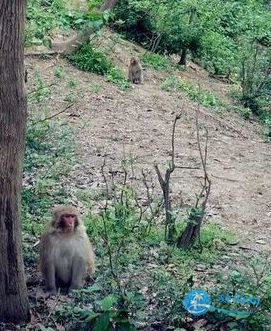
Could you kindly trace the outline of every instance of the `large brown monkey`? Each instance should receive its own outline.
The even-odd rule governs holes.
[[[139,84],[143,82],[143,71],[140,63],[139,60],[133,57],[132,57],[130,61],[130,64],[128,70],[128,80],[135,84]]]
[[[53,295],[57,293],[57,287],[68,287],[68,293],[83,286],[84,280],[88,272],[94,272],[94,253],[90,242],[86,233],[85,227],[80,219],[79,214],[76,208],[72,206],[59,205],[53,209],[53,217],[48,229],[41,237],[40,250],[40,266],[43,277],[45,281],[46,290],[48,295]]]

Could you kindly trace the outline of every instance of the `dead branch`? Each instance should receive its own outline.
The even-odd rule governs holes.
[[[106,157],[105,155],[104,160],[101,169],[102,177],[103,177],[106,188],[106,203],[104,209],[104,213],[102,218],[103,222],[104,234],[104,240],[107,247],[108,255],[111,274],[117,285],[119,291],[121,291],[121,285],[120,280],[118,276],[115,271],[115,269],[113,265],[113,256],[110,242],[108,232],[106,220],[107,218],[108,205],[109,197],[109,188],[107,179],[105,173]]]
[[[204,183],[202,189],[202,190],[196,203],[196,208],[198,208],[199,199],[204,196],[205,196],[205,198],[201,205],[201,206],[204,212],[205,211],[206,203],[207,203],[210,192],[211,186],[211,181],[209,178],[206,167],[207,163],[208,145],[208,131],[206,127],[205,129],[206,137],[205,142],[205,146],[204,153],[203,153],[200,140],[199,133],[199,120],[198,122],[199,114],[199,106],[198,106],[196,114],[196,118],[197,138],[197,142],[200,155],[200,157],[204,173]]]
[[[172,209],[170,196],[169,191],[170,177],[173,172],[175,169],[175,145],[174,147],[175,139],[175,133],[176,125],[177,121],[181,118],[181,113],[177,115],[176,116],[174,120],[172,132],[171,147],[171,161],[169,164],[168,168],[166,170],[164,178],[163,177],[159,168],[157,164],[154,165],[155,170],[157,174],[159,183],[163,193],[165,213],[166,213],[165,239],[168,243],[172,243],[173,241],[173,237],[175,230],[175,223],[172,217]]]
[[[239,180],[225,177],[213,175],[214,174],[210,175],[215,178],[227,181],[235,182],[239,182]]]
[[[188,219],[188,223],[184,231],[179,236],[177,240],[177,247],[182,248],[188,248],[192,246],[196,238],[198,238],[201,251],[202,247],[200,239],[200,231],[202,222],[205,215],[205,211],[207,202],[210,194],[211,186],[211,181],[208,175],[207,170],[208,141],[208,131],[205,127],[205,133],[206,137],[204,151],[201,145],[200,137],[199,132],[199,120],[198,122],[199,114],[199,104],[198,106],[196,116],[197,143],[201,162],[204,174],[204,181],[200,192],[196,199],[195,207],[191,209]]]
[[[149,175],[145,173],[143,169],[142,168],[143,183],[144,185],[146,190],[147,200],[146,206],[150,208],[149,209],[151,214],[149,221],[148,219],[147,232],[149,234],[153,223],[152,220],[154,220],[158,215],[160,211],[162,204],[162,198],[161,201],[153,208],[152,202],[154,201],[153,196],[155,186],[152,180],[151,183],[151,188],[149,184],[148,185],[147,175]]]
[[[39,124],[37,123],[43,122],[47,120],[49,120],[61,114],[62,113],[63,113],[74,105],[74,103],[71,103],[62,110],[57,113],[43,119],[39,120],[36,122],[34,122],[34,125]]]

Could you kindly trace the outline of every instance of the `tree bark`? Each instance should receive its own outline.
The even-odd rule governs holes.
[[[0,126],[0,253],[0,322],[8,322],[19,323],[28,321],[30,317],[29,305],[27,294],[24,272],[21,243],[21,213],[20,215],[21,201],[22,171],[25,139],[26,119],[26,98],[24,82],[24,53],[23,48],[24,40],[25,0],[1,0],[0,5]]]
[[[180,248],[186,249],[191,247],[194,243],[196,238],[199,236],[203,217],[205,215],[191,216],[190,214],[189,221],[190,221],[187,225],[184,231],[179,236],[177,239],[177,247]]]
[[[187,58],[187,48],[186,48],[182,50],[180,55],[180,59],[178,63],[179,65],[183,65],[186,66]]]

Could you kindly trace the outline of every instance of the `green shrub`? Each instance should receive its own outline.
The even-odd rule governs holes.
[[[102,75],[106,75],[113,66],[112,64],[102,52],[96,49],[89,44],[87,43],[78,48],[73,54],[67,55],[68,60],[75,66],[80,69],[84,71],[87,71],[95,73]]]
[[[113,67],[107,72],[106,77],[107,77],[109,81],[111,81],[116,84],[123,89],[125,89],[129,87],[130,85],[130,83],[129,83],[121,70],[115,67]]]
[[[145,53],[141,58],[141,59],[146,66],[152,68],[156,70],[166,70],[172,67],[173,65],[167,57],[157,54],[149,53]]]
[[[115,16],[113,26],[116,30],[125,34],[127,38],[136,41],[143,43],[147,43],[149,39],[152,35],[152,31],[153,27],[150,12],[151,2],[147,1],[135,0],[131,1],[127,0],[119,0],[114,10]]]
[[[208,71],[218,75],[225,74],[229,74],[232,70],[233,67],[236,62],[235,47],[234,42],[229,37],[225,36],[218,32],[213,31],[209,31],[205,33],[202,39],[201,49],[200,53],[200,57],[202,58],[204,66]]]
[[[113,82],[123,88],[127,88],[130,84],[127,81],[123,73],[119,69],[115,67],[111,61],[107,59],[106,55],[101,51],[95,48],[88,43],[83,45],[77,50],[73,53],[67,56],[68,60],[74,65],[83,71],[87,71],[106,76],[108,80]]]
[[[167,77],[161,84],[161,89],[166,91],[177,90],[179,87],[179,78],[175,76],[169,76],[171,77]]]
[[[224,110],[226,107],[224,103],[217,97],[210,92],[202,89],[199,87],[195,86],[189,82],[178,78],[174,76],[170,76],[163,81],[161,85],[162,89],[167,91],[174,90],[179,90],[184,92],[194,101],[198,102],[204,106],[206,107],[210,107],[215,108],[220,110]]]
[[[70,28],[79,30],[88,26],[92,26],[95,30],[100,28],[107,22],[111,15],[107,13],[102,14],[97,11],[91,4],[89,12],[84,12],[77,10],[70,10],[67,6],[67,0],[29,0],[27,3],[27,19],[25,35],[25,45],[29,46],[33,44],[45,44],[50,47],[50,40],[48,37],[49,32],[57,28],[61,30],[65,33]]]

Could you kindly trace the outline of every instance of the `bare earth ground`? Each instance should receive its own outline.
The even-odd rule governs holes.
[[[63,59],[55,57],[45,60],[27,56],[26,61],[29,73],[28,91],[35,90],[34,81],[34,71],[40,71],[48,85],[54,83],[52,97],[48,100],[45,112],[52,115],[65,108],[68,103],[64,98],[73,96],[76,100],[74,106],[59,116],[68,121],[75,130],[78,163],[67,180],[68,185],[79,188],[97,189],[103,182],[101,170],[105,155],[107,155],[107,167],[121,174],[121,161],[125,158],[134,158],[135,183],[143,193],[141,169],[149,169],[156,184],[156,191],[161,194],[153,167],[154,162],[158,163],[161,169],[165,169],[170,158],[172,125],[175,115],[181,111],[183,116],[176,127],[176,165],[196,167],[201,165],[196,141],[195,116],[197,105],[180,92],[168,92],[161,90],[160,84],[169,74],[165,72],[159,72],[149,69],[145,70],[145,82],[124,92],[103,77],[77,70]],[[242,242],[238,244],[244,248],[260,250],[271,250],[271,227],[270,223],[271,211],[271,145],[265,142],[262,133],[263,128],[254,121],[245,121],[237,114],[233,112],[220,113],[214,110],[201,107],[200,122],[206,126],[209,132],[208,169],[212,182],[212,189],[207,211],[209,221],[221,224],[239,234]],[[176,204],[183,202],[188,205],[193,205],[195,195],[199,190],[203,173],[201,169],[176,169],[172,176],[172,193]],[[209,77],[205,71],[193,64],[194,69],[190,67],[185,71],[174,72],[174,74],[206,89],[224,100],[230,100],[226,93],[231,86]],[[119,39],[116,43],[108,33],[103,42],[113,49],[112,59],[125,69],[130,56],[142,52],[141,48]],[[56,78],[54,72],[60,66],[64,73],[64,78]],[[72,88],[68,87],[67,81],[72,78],[79,84]]]

